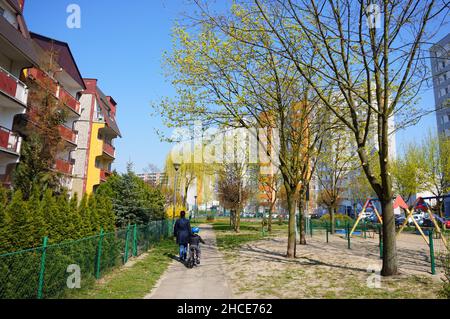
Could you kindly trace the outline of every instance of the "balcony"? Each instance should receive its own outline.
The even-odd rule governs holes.
[[[55,170],[61,173],[68,175],[72,175],[73,171],[73,165],[72,163],[62,159],[57,159],[54,166]]]
[[[115,147],[110,144],[106,142],[104,142],[103,145],[103,152],[110,156],[110,157],[115,158]]]
[[[109,170],[101,169],[100,170],[100,179],[102,182],[106,182],[109,177],[111,176],[111,172]]]
[[[62,138],[72,144],[76,145],[77,143],[77,134],[71,129],[63,125],[60,125],[58,128],[60,134]]]
[[[42,87],[48,89],[56,98],[57,94],[57,87],[58,89],[56,82],[51,78],[44,72],[43,71],[36,68],[30,68],[32,69],[27,69],[25,73],[28,78],[34,81]]]
[[[77,100],[69,93],[64,89],[61,87],[59,87],[59,97],[60,101],[61,101],[72,110],[78,114],[80,114],[80,102]]]
[[[0,67],[0,91],[1,91],[11,98],[17,101],[26,106],[28,97],[28,89],[26,85],[17,78],[10,73],[4,69]]]
[[[14,133],[10,130],[3,127],[0,127],[0,149],[3,149],[9,152],[18,154],[19,152],[19,137]]]

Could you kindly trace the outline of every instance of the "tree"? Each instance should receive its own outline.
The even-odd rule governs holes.
[[[424,139],[420,147],[420,156],[424,159],[419,163],[422,163],[422,173],[420,176],[420,182],[423,189],[431,192],[433,195],[438,197],[437,201],[439,213],[443,216],[444,215],[443,208],[443,202],[442,196],[450,192],[450,139],[444,136],[439,137],[433,136],[430,132]]]
[[[28,107],[28,111],[26,115],[26,123],[21,131],[25,134],[22,147],[21,160],[16,169],[14,176],[14,182],[15,188],[22,190],[25,198],[30,198],[33,187],[40,187],[42,193],[48,188],[57,191],[61,191],[61,176],[53,169],[57,155],[63,148],[64,143],[59,132],[59,126],[65,123],[67,116],[67,111],[60,105],[65,101],[60,101],[55,97],[56,89],[56,81],[52,78],[58,69],[56,62],[57,58],[57,52],[50,51],[45,53],[40,66],[42,70],[45,74],[42,78],[31,80],[27,78],[26,83],[29,88]]]
[[[414,122],[422,115],[412,107],[425,79],[429,76],[429,70],[425,62],[428,55],[423,45],[430,40],[429,28],[439,29],[430,22],[440,20],[447,12],[445,3],[429,0],[417,2],[409,1],[377,1],[380,14],[368,14],[366,27],[366,13],[373,1],[306,1],[284,0],[270,1],[254,0],[255,19],[263,17],[265,26],[277,40],[272,42],[272,50],[293,62],[297,70],[316,93],[327,107],[353,134],[363,171],[380,200],[383,214],[383,265],[381,273],[385,276],[395,275],[398,271],[395,225],[393,209],[393,195],[389,136],[392,132],[392,116],[407,115],[402,123],[397,123],[399,128]],[[373,150],[368,148],[370,131],[375,131],[377,149],[376,158],[380,168],[379,175],[375,175],[374,169],[369,162],[368,154]],[[341,103],[330,103],[330,96],[341,101]],[[325,94],[323,87],[330,88],[329,94]],[[378,16],[383,23],[376,24]]]
[[[130,162],[127,167],[127,173],[123,174],[114,174],[104,183],[99,186],[96,192],[96,196],[104,196],[110,198],[115,214],[115,219],[117,227],[124,227],[130,224],[145,224],[152,220],[162,219],[164,215],[164,198],[160,190],[152,187],[139,178],[133,171],[132,165]]]
[[[42,209],[44,217],[45,222],[47,226],[47,235],[51,243],[57,243],[62,241],[65,239],[64,234],[62,229],[64,226],[61,222],[62,216],[61,212],[55,197],[50,189],[47,189],[43,195],[42,200]]]
[[[348,177],[354,170],[356,165],[355,161],[356,157],[353,146],[348,135],[341,127],[337,127],[336,129],[329,131],[326,138],[317,164],[316,175],[319,186],[321,190],[318,197],[318,203],[327,206],[330,215],[331,229],[331,233],[335,233],[335,216],[337,209],[343,198],[343,194],[347,186],[346,183]]]
[[[260,175],[258,181],[261,189],[267,201],[269,207],[268,222],[268,231],[271,232],[272,230],[272,224],[273,214],[275,210],[275,207],[279,198],[279,194],[282,187],[282,179],[279,173],[276,171],[271,174],[267,175]]]
[[[250,186],[246,180],[246,176],[248,176],[247,166],[243,163],[234,162],[234,163],[223,164],[221,171],[219,172],[218,193],[219,199],[223,207],[231,210],[230,218],[232,226],[235,232],[240,232],[240,215],[245,204],[253,192]]]
[[[88,195],[84,194],[79,204],[78,208],[77,213],[81,222],[79,226],[79,232],[81,237],[86,237],[92,235],[91,231],[92,229],[90,214],[90,211],[88,205]]]
[[[160,104],[155,106],[169,127],[179,127],[188,126],[197,120],[209,127],[215,126],[220,129],[245,128],[259,139],[258,129],[265,130],[278,130],[277,136],[266,138],[276,148],[273,152],[261,145],[270,160],[271,164],[279,167],[286,191],[289,210],[288,244],[287,256],[291,258],[295,257],[296,242],[295,237],[295,222],[296,200],[295,195],[300,187],[299,204],[303,203],[307,187],[314,168],[311,162],[316,158],[315,154],[320,148],[320,135],[325,129],[321,124],[324,116],[318,116],[320,105],[317,98],[306,82],[302,81],[292,62],[278,57],[270,50],[271,36],[261,24],[261,18],[248,19],[248,13],[239,6],[233,6],[232,16],[220,20],[226,23],[221,23],[204,15],[194,22],[201,26],[190,34],[185,27],[175,27],[174,36],[175,45],[173,53],[165,58],[177,93],[175,99],[165,99]],[[261,43],[260,47],[246,44],[254,41]],[[246,41],[237,41],[238,37],[243,37]]]
[[[32,235],[33,232],[28,203],[24,200],[22,192],[20,190],[15,192],[9,204],[6,209],[5,218],[5,230],[6,235],[1,242],[1,250],[4,252],[8,252],[19,249],[29,248],[33,247],[34,239]]]
[[[425,164],[424,152],[419,148],[421,147],[414,144],[407,145],[403,155],[392,162],[392,171],[394,191],[401,196],[407,201],[409,201],[411,197],[421,191],[423,182],[423,171]]]

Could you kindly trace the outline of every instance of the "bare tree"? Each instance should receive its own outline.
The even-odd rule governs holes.
[[[424,44],[431,40],[429,30],[439,28],[440,19],[444,19],[448,13],[448,3],[444,1],[427,0],[421,1],[406,0],[402,1],[382,0],[376,1],[282,0],[272,1],[254,0],[255,15],[264,19],[265,25],[276,39],[273,43],[272,50],[294,62],[298,71],[329,109],[353,134],[364,173],[381,202],[383,217],[383,260],[382,275],[389,276],[398,272],[393,205],[392,179],[390,169],[390,143],[389,136],[392,132],[392,116],[396,116],[400,127],[417,121],[421,114],[411,107],[429,75],[427,64],[428,53],[424,50]],[[374,168],[369,161],[369,136],[371,131],[375,131],[377,164],[380,168],[379,174],[375,174]],[[332,100],[340,100],[342,104],[330,103],[330,94],[334,95]],[[333,88],[332,92],[325,94],[323,86]],[[374,8],[379,9],[379,14],[369,11]],[[403,121],[399,120],[402,115],[407,114]],[[311,56],[316,57],[311,64]]]

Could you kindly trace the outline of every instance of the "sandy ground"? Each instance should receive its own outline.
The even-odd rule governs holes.
[[[158,282],[155,288],[144,299],[228,299],[232,298],[232,291],[228,283],[225,273],[225,262],[222,255],[218,250],[216,246],[216,237],[211,225],[202,225],[200,234],[205,241],[206,245],[201,244],[202,255],[201,258],[201,265],[197,266],[192,269],[188,269],[185,265],[175,259]]]
[[[430,273],[429,249],[421,237],[413,234],[401,234],[398,239],[398,247],[400,270],[401,274],[387,279],[372,273],[381,270],[381,261],[379,257],[378,238],[352,238],[351,249],[347,249],[347,241],[342,235],[336,235],[330,236],[330,243],[326,243],[325,233],[316,232],[312,238],[308,236],[308,246],[297,246],[297,259],[285,259],[287,241],[283,236],[249,243],[242,246],[237,250],[229,251],[225,254],[229,270],[227,274],[232,285],[234,296],[240,298],[436,298],[441,285],[440,274],[433,276]]]

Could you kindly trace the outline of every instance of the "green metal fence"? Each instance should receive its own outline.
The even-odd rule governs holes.
[[[171,222],[167,220],[149,222],[151,223],[144,225],[130,225],[126,228],[107,233],[101,231],[98,235],[52,245],[47,245],[47,238],[43,238],[43,243],[41,247],[0,255],[0,299],[22,299],[63,298],[69,290],[68,281],[74,272],[71,265],[80,270],[81,287],[86,286],[103,276],[107,271],[124,264],[133,256],[138,256],[146,251],[153,245],[171,234]]]

